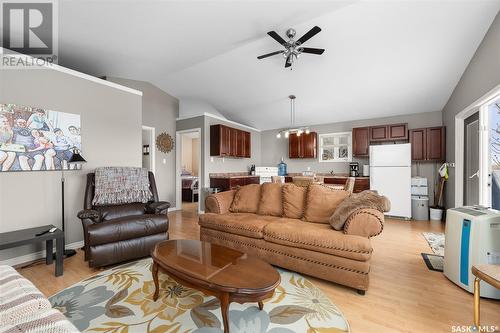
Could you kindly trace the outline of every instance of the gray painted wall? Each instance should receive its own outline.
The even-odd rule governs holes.
[[[57,71],[41,69],[0,70],[0,102],[36,106],[48,109],[81,115],[82,137],[82,154],[88,162],[81,171],[70,171],[65,173],[66,183],[66,226],[67,244],[83,240],[81,223],[76,216],[77,212],[83,208],[83,201],[86,173],[100,166],[141,166],[141,102],[141,96],[120,90]],[[48,224],[61,225],[61,196],[60,187],[61,172],[56,171],[22,172],[0,173],[0,232],[9,231]],[[21,247],[0,252],[0,261],[42,250],[42,244],[36,247]]]
[[[283,156],[288,168],[288,172],[300,172],[305,171],[309,166],[313,172],[323,173],[332,171],[335,173],[348,173],[348,163],[338,162],[321,163],[316,159],[288,159],[288,140],[283,138],[279,139],[276,138],[276,130],[262,131],[261,144],[261,149],[262,153],[261,162],[262,166],[276,166]],[[441,112],[437,111],[436,112],[422,113],[381,118],[334,123],[310,126],[311,131],[315,131],[319,134],[351,131],[353,127],[358,127],[396,123],[408,123],[409,129],[416,128],[436,126],[441,126],[442,122]],[[428,178],[430,189],[431,203],[433,199],[434,180],[437,176],[437,169],[438,165],[435,163],[419,163],[418,165],[414,163],[412,170],[412,175],[420,175]],[[354,158],[353,159],[361,164],[369,164],[368,158]]]
[[[466,108],[500,83],[500,13],[496,17],[461,78],[445,107],[442,114],[443,119],[443,123],[447,128],[447,162],[455,162],[455,115]],[[455,203],[455,169],[450,167],[445,199],[447,207],[454,207]]]
[[[218,119],[207,116],[205,116],[205,140],[204,144],[206,152],[205,163],[205,186],[209,186],[209,181],[208,177],[210,173],[229,172],[240,172],[249,171],[252,164],[261,165],[261,132],[250,130],[246,127],[240,126]],[[210,125],[223,124],[232,127],[247,131],[251,133],[251,158],[230,158],[210,157]]]
[[[201,145],[202,149],[201,154],[200,187],[209,187],[210,183],[209,178],[209,173],[238,172],[249,171],[251,164],[261,165],[261,133],[233,123],[208,116],[200,116],[192,118],[180,120],[177,121],[177,131],[197,128],[201,128]],[[251,132],[251,158],[224,158],[215,157],[211,158],[210,153],[210,126],[216,124],[225,124],[229,126]],[[200,190],[200,194],[201,209],[204,210],[204,192]]]
[[[142,105],[142,125],[154,127],[156,136],[163,132],[170,134],[175,141],[176,119],[179,114],[179,100],[153,85],[147,82],[125,79],[121,78],[107,77],[107,80],[135,89],[143,92]],[[165,200],[170,202],[173,208],[176,206],[175,189],[175,170],[176,166],[175,149],[167,154],[163,153],[156,149],[156,145],[154,143],[155,155],[155,178],[159,194],[160,200]]]
[[[176,124],[177,128],[175,129],[178,131],[185,130],[201,128],[200,139],[200,144],[202,148],[200,154],[201,164],[201,168],[199,171],[199,177],[200,191],[199,193],[200,209],[204,211],[204,202],[205,194],[203,190],[205,178],[205,157],[207,153],[204,148],[205,134],[205,118],[206,117],[202,116],[195,117],[186,119],[178,120]]]

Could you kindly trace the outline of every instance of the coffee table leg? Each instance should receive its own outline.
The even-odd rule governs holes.
[[[159,290],[158,271],[158,265],[155,261],[153,262],[152,273],[155,286],[155,292],[153,298],[153,299],[155,302],[158,298],[159,294]]]
[[[259,310],[261,310],[262,312],[263,308],[263,302],[261,301],[258,302]]]
[[[220,297],[221,308],[222,318],[223,316],[224,333],[229,333],[228,313],[229,307],[229,294],[227,293],[223,293]]]

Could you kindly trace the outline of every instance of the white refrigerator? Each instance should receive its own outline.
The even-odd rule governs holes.
[[[375,190],[380,194],[388,197],[391,202],[391,210],[385,214],[387,215],[411,219],[411,144],[391,144],[389,145],[371,145],[369,153],[370,173],[370,189]]]

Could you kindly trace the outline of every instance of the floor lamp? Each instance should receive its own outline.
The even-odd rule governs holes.
[[[62,159],[61,168],[62,174],[61,178],[62,208],[62,230],[65,235],[65,195],[64,188],[65,190],[64,163]],[[73,154],[67,162],[68,168],[73,164],[77,168],[77,165],[86,163],[86,161],[81,155],[79,149],[73,148]],[[76,254],[76,251],[73,249],[66,249],[64,244],[64,257],[70,257]]]

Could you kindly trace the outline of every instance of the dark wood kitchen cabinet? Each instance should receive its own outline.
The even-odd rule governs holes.
[[[370,188],[370,181],[369,177],[355,177],[355,179],[353,191],[355,193],[359,193],[363,191],[371,189]],[[341,177],[337,176],[333,177],[327,177],[327,175],[324,179],[324,183],[326,184],[345,185],[347,181],[348,177]]]
[[[404,141],[408,140],[408,125],[405,123],[401,124],[395,124],[375,126],[370,127],[370,141],[374,142],[381,141]]]
[[[360,128],[353,128],[352,132],[353,152],[353,156],[359,157],[362,156],[369,156],[369,148],[370,142],[369,137],[370,127],[362,127]]]
[[[228,157],[251,158],[251,133],[227,126],[219,124],[210,126],[210,156]]]
[[[309,134],[303,133],[299,136],[293,133],[289,135],[289,158],[317,158],[317,132],[310,132]]]
[[[218,188],[222,191],[226,191],[235,189],[239,186],[242,186],[250,184],[260,184],[260,176],[233,176],[229,177],[210,177],[210,188]]]
[[[411,129],[409,134],[410,138],[412,161],[418,161],[441,162],[445,160],[446,150],[445,152],[446,142],[446,134],[445,127],[430,127],[428,128]]]

